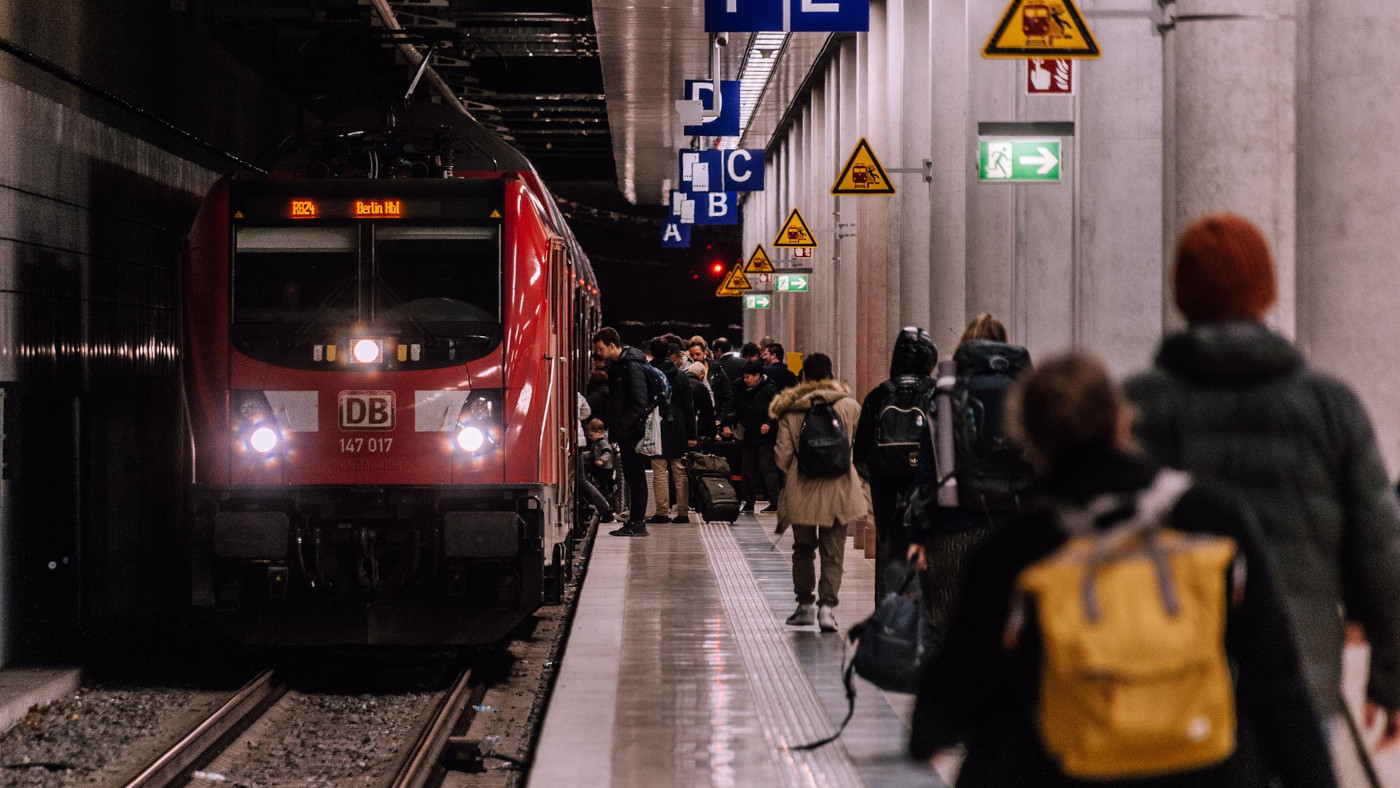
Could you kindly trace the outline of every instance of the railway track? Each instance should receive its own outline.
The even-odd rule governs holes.
[[[344,769],[345,748],[325,751],[326,763],[317,763],[318,744],[309,743],[331,735],[344,735],[348,707],[353,720],[356,700],[340,696],[304,694],[288,689],[271,669],[258,675],[125,784],[123,788],[164,788],[168,786],[206,786],[227,781],[287,781],[326,777]],[[466,728],[485,689],[472,684],[472,671],[466,668],[446,691],[364,701],[363,706],[403,706],[393,713],[414,719],[399,735],[397,747],[373,739],[386,731],[375,730],[370,720],[363,733],[352,734],[385,757],[366,757],[355,762],[360,772],[353,775],[357,784],[380,785],[390,788],[417,788],[441,782],[446,772],[439,763],[451,735]],[[295,750],[308,757],[289,758],[286,750]],[[277,773],[284,765],[287,773]]]

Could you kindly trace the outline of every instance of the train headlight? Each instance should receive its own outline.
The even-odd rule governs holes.
[[[284,442],[283,432],[264,393],[256,390],[233,390],[231,394],[230,406],[232,419],[232,428],[240,451],[251,451],[257,455],[268,456],[280,451]]]
[[[352,348],[352,353],[355,360],[360,363],[369,364],[378,362],[381,358],[381,351],[380,342],[376,340],[366,338],[354,341]]]
[[[279,442],[279,436],[276,430],[266,426],[255,428],[249,439],[249,446],[259,453],[266,454],[274,450],[277,446]]]
[[[486,433],[481,429],[474,426],[468,426],[461,429],[457,435],[457,445],[464,451],[471,453],[476,453],[486,444]]]
[[[500,413],[500,393],[495,391],[488,392],[473,392],[464,403],[459,414],[454,441],[458,449],[468,454],[480,456],[493,451],[498,447],[502,428]]]

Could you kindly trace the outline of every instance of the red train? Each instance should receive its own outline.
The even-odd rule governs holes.
[[[192,469],[188,539],[193,604],[214,626],[249,644],[477,644],[497,640],[560,588],[571,563],[576,395],[587,369],[588,340],[599,319],[597,282],[582,251],[529,160],[464,114],[428,104],[389,112],[359,111],[340,117],[283,144],[265,178],[225,178],[207,196],[190,235],[185,272],[186,345],[184,375]]]

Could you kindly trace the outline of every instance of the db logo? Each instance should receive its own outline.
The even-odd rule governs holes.
[[[394,430],[394,393],[390,391],[342,391],[339,396],[339,425],[342,430]]]

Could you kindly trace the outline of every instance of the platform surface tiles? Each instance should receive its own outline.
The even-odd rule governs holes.
[[[886,693],[858,678],[855,716],[839,740],[810,752],[786,749],[830,735],[848,709],[840,674],[846,650],[845,630],[873,612],[873,563],[848,542],[836,633],[784,626],[795,605],[791,576],[791,534],[773,536],[774,514],[743,514],[735,524],[697,522],[650,526],[649,538],[610,538],[605,525],[596,542],[530,777],[531,786],[824,786],[945,785],[934,770],[905,756],[914,696]]]

